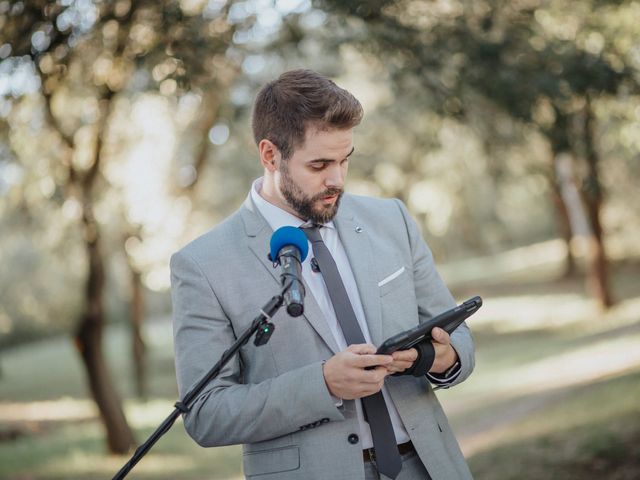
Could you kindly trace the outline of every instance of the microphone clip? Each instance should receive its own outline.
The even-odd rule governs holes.
[[[280,264],[279,258],[273,259],[271,253],[269,253],[267,254],[267,258],[271,263],[272,261],[272,266],[274,269],[278,267]]]
[[[271,322],[264,320],[260,325],[254,339],[254,346],[262,346],[268,342],[275,329],[275,325]]]

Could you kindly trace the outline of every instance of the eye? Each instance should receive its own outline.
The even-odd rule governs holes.
[[[310,168],[315,171],[320,171],[325,169],[327,165],[326,163],[315,163],[310,165]]]

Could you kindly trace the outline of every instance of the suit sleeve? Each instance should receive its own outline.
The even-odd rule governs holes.
[[[455,301],[436,269],[431,251],[424,240],[416,223],[408,212],[402,201],[396,200],[404,219],[408,234],[413,265],[414,283],[418,305],[418,313],[421,322],[429,319],[455,306]],[[467,379],[475,367],[475,348],[471,333],[467,325],[463,323],[451,334],[451,343],[458,355],[461,369],[451,377],[451,381],[444,384],[437,382],[442,386],[447,388],[458,384]]]
[[[185,429],[200,446],[214,446],[263,441],[303,429],[313,423],[345,419],[331,398],[324,380],[321,362],[310,364],[255,384],[243,384],[242,363],[236,355],[212,382],[206,386],[183,417]],[[171,276],[176,374],[181,399],[206,374],[236,339],[236,335],[211,286],[196,261],[183,250],[171,257]]]

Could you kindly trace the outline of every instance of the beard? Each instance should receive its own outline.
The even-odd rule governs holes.
[[[300,218],[310,221],[317,224],[324,224],[332,220],[335,216],[337,212],[343,192],[343,189],[335,187],[329,188],[315,195],[311,196],[306,195],[303,191],[290,175],[285,163],[283,163],[280,173],[281,173],[280,190],[286,200]],[[336,195],[338,196],[333,204],[325,205],[320,202],[323,198]]]

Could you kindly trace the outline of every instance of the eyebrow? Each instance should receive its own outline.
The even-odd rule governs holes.
[[[334,159],[324,158],[318,158],[316,159],[311,160],[307,163],[328,163],[336,161]],[[356,147],[352,147],[351,151],[347,154],[345,158],[347,158],[351,156],[354,152]]]

